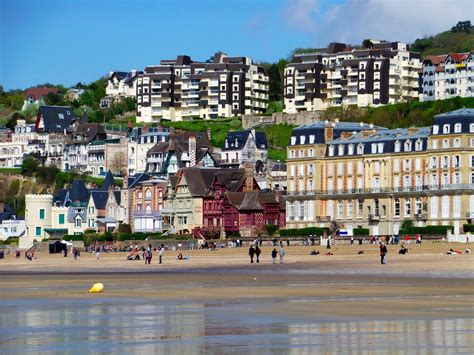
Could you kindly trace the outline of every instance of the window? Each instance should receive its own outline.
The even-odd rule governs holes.
[[[296,143],[296,138],[297,137],[293,136],[291,138],[291,145],[295,145]]]
[[[409,198],[405,199],[405,204],[404,215],[407,217],[411,215],[411,202]]]
[[[63,224],[65,223],[65,218],[64,214],[59,214],[58,217],[58,224],[62,225]]]
[[[347,204],[347,216],[348,218],[352,218],[353,214],[353,201],[351,200],[349,200]]]
[[[372,144],[371,145],[371,153],[373,154],[377,153],[377,145],[378,144],[374,143]]]
[[[470,126],[470,133],[474,133],[474,123],[471,123]]]
[[[433,134],[438,134],[439,132],[439,126],[437,125],[433,125]]]
[[[450,132],[450,126],[449,124],[445,124],[444,126],[443,124],[443,134],[449,134]]]
[[[353,155],[354,153],[354,147],[351,143],[348,147],[348,155]]]
[[[358,155],[362,155],[364,152],[364,146],[363,144],[359,144],[357,147],[357,153]]]
[[[58,115],[59,119],[64,119],[64,114],[63,113],[59,113]]]
[[[411,151],[412,149],[412,145],[411,140],[406,140],[408,141],[405,141],[404,147],[404,151]]]
[[[449,157],[447,156],[443,156],[442,159],[442,168],[445,169],[449,167]]]
[[[431,157],[430,163],[431,167],[431,168],[436,169],[438,168],[438,158],[436,157]]]
[[[462,127],[461,123],[456,123],[454,127],[454,133],[461,133]]]
[[[41,227],[36,227],[35,234],[35,236],[41,236]]]
[[[309,138],[309,142],[310,144],[314,144],[315,140],[315,135],[310,135]]]
[[[443,139],[442,147],[445,148],[449,148],[450,144],[449,143],[449,139]]]
[[[453,167],[455,168],[459,168],[460,166],[460,157],[459,155],[455,155],[454,157],[453,155]]]
[[[305,140],[306,136],[302,135],[301,137],[300,135],[300,143],[301,145],[305,144]]]
[[[339,156],[343,156],[344,154],[344,145],[339,145],[338,148],[338,154]]]
[[[337,217],[338,219],[342,219],[343,217],[343,201],[339,200],[341,201],[338,201],[337,206]]]
[[[399,217],[400,215],[400,201],[397,197],[394,201],[394,215],[395,217]]]
[[[417,198],[415,202],[415,214],[420,215],[422,212],[422,202],[420,198]]]
[[[459,138],[455,138],[453,141],[453,147],[457,148],[461,147],[461,139]]]
[[[335,150],[334,146],[330,145],[332,146],[329,146],[329,156],[334,156],[334,150]]]
[[[415,150],[417,151],[421,151],[423,148],[423,142],[421,140],[417,140],[415,144]]]
[[[358,200],[357,209],[357,215],[358,217],[362,217],[363,215],[363,200],[361,199]]]
[[[44,209],[40,209],[39,212],[39,219],[44,220],[45,218],[45,211]]]

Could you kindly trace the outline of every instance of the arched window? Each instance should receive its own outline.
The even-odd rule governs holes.
[[[462,128],[462,124],[460,123],[456,123],[454,127],[454,133],[460,133]]]
[[[450,126],[449,124],[445,124],[444,126],[443,124],[443,134],[449,134],[450,132]]]
[[[148,188],[145,192],[145,200],[151,200],[152,196],[151,190],[149,189]]]
[[[150,205],[148,203],[145,208],[145,213],[147,214],[151,214],[152,210]]]

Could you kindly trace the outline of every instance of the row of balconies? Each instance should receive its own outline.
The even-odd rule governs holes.
[[[451,184],[447,185],[432,185],[410,186],[396,187],[384,188],[380,187],[368,188],[335,189],[319,190],[310,190],[288,191],[288,196],[320,195],[333,195],[356,194],[366,194],[389,193],[418,192],[434,191],[473,190],[474,193],[474,184]]]

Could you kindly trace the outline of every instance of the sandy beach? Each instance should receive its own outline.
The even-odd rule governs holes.
[[[96,323],[83,319],[85,313],[95,320],[97,310],[126,315],[133,321],[122,325],[129,330],[144,321],[132,308],[150,307],[157,315],[144,322],[158,330],[147,338],[141,333],[134,334],[129,344],[131,351],[142,350],[193,353],[230,351],[245,342],[245,338],[225,338],[226,346],[207,338],[204,333],[216,333],[221,340],[230,333],[251,333],[262,331],[262,337],[271,338],[275,332],[305,334],[312,341],[303,348],[309,351],[359,351],[382,350],[367,340],[377,334],[402,333],[413,327],[416,340],[407,337],[405,345],[395,342],[388,344],[388,350],[398,350],[399,345],[406,350],[449,350],[451,345],[450,334],[458,333],[456,352],[474,348],[474,258],[473,254],[445,255],[448,249],[463,249],[465,245],[427,243],[420,245],[411,245],[408,255],[398,255],[398,246],[389,246],[388,264],[381,266],[377,245],[340,245],[330,249],[336,255],[309,255],[312,248],[326,254],[326,249],[319,247],[287,247],[284,264],[272,264],[270,254],[272,248],[264,246],[260,264],[250,264],[246,248],[183,251],[189,261],[177,261],[178,250],[165,252],[164,264],[159,265],[155,256],[150,266],[141,261],[127,261],[125,253],[102,253],[98,261],[94,255],[83,253],[78,260],[60,255],[42,254],[33,262],[11,256],[0,262],[0,287],[2,301],[12,310],[27,312],[30,308],[35,320],[40,315],[48,319],[57,313],[50,321],[72,314],[65,322],[69,326],[86,323],[82,336],[89,340]],[[321,332],[340,334],[340,327],[350,327],[348,342],[354,337],[363,343],[345,348],[336,341],[320,340]],[[192,337],[186,334],[191,330],[171,328],[169,317],[188,320],[189,312],[199,314],[199,320],[192,319],[192,330],[199,328],[201,333]],[[34,351],[38,343],[13,335],[0,344],[0,349],[13,350],[22,345]],[[106,290],[101,294],[90,294],[86,291],[95,282],[103,282]],[[282,336],[276,340],[286,352],[294,351],[294,344]],[[28,316],[22,324],[2,324],[8,329],[24,326],[27,334],[32,330],[26,326],[32,321]],[[46,350],[58,350],[56,342],[47,342]],[[59,342],[64,346],[75,347],[67,337]],[[103,318],[105,331],[110,331],[110,319]],[[179,348],[183,340],[190,342],[189,347]],[[260,350],[243,346],[237,349]],[[155,324],[160,317],[164,317],[159,326]],[[241,322],[246,330],[237,327]],[[361,250],[365,251],[363,255],[356,255]]]

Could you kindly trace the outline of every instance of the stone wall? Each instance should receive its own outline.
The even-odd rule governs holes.
[[[297,126],[308,124],[322,119],[323,111],[315,111],[313,112],[302,112],[290,114],[279,112],[273,113],[272,116],[244,115],[242,115],[242,125],[244,129],[251,129],[255,127],[260,126],[279,124],[287,124]]]

